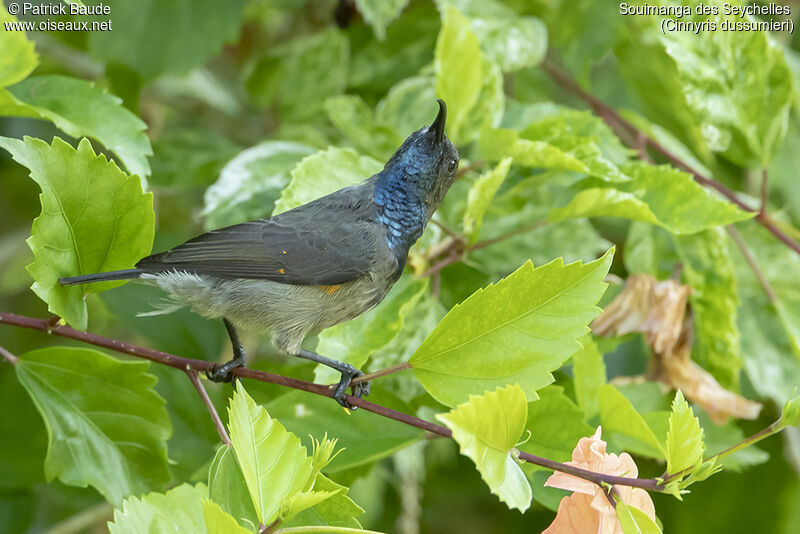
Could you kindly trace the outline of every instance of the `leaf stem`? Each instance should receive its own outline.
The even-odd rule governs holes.
[[[411,365],[407,362],[403,362],[383,369],[354,378],[351,382],[351,384],[356,384],[396,373],[411,368]]]
[[[13,365],[17,365],[19,361],[19,357],[18,357],[0,345],[0,355],[10,363]]]
[[[275,531],[275,534],[314,534],[319,533],[342,534],[386,534],[381,532],[376,531],[345,527],[329,526],[320,526],[312,526],[290,527],[282,528]]]
[[[197,391],[209,412],[217,432],[220,437],[222,442],[228,446],[232,446],[232,443],[229,437],[218,413],[200,379],[196,370],[187,367],[184,371]]]
[[[714,189],[745,212],[756,213],[755,220],[788,247],[800,255],[800,243],[795,241],[780,229],[776,225],[766,212],[764,205],[760,211],[752,207],[740,200],[734,191],[712,178],[704,176],[652,138],[648,136],[624,118],[615,110],[597,98],[583,90],[576,81],[558,69],[550,61],[544,61],[541,66],[556,83],[585,102],[613,129],[618,132],[622,129],[625,138],[633,137],[640,143],[644,142],[660,153],[672,164],[690,174],[697,182],[705,187]],[[625,143],[632,148],[638,148],[629,143]]]
[[[763,218],[766,214],[766,210],[769,198],[768,179],[768,171],[765,167],[762,171],[761,192],[761,204],[759,212],[759,216]]]
[[[729,225],[725,227],[733,241],[739,249],[746,262],[754,274],[774,308],[777,304],[777,298],[775,293],[770,284],[759,267],[740,232],[736,229],[734,225]]]

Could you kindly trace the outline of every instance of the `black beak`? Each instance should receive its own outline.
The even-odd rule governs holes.
[[[440,107],[439,112],[434,121],[429,128],[429,131],[434,132],[436,141],[441,143],[444,139],[447,111],[446,103],[441,99],[436,99],[436,100]]]

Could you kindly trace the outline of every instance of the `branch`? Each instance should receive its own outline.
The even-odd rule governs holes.
[[[800,255],[800,245],[776,226],[774,222],[765,211],[762,195],[762,209],[759,211],[740,200],[733,191],[721,183],[711,178],[704,176],[652,138],[647,135],[621,116],[618,112],[597,98],[583,90],[576,81],[556,68],[552,63],[544,61],[542,67],[556,83],[585,102],[617,133],[623,133],[620,137],[630,148],[637,148],[636,141],[631,145],[630,138],[646,143],[660,153],[671,163],[678,168],[688,173],[699,183],[705,187],[714,189],[741,209],[751,213],[756,213],[755,220],[774,235],[780,241]],[[766,171],[764,171],[763,187],[766,187]]]
[[[17,365],[19,358],[15,355],[0,345],[0,356],[1,356],[13,365]]]
[[[4,324],[46,332],[50,334],[80,341],[183,370],[205,371],[215,367],[212,362],[186,358],[89,333],[75,330],[68,326],[58,326],[54,328],[44,320],[8,313],[0,312],[0,324]],[[604,483],[631,486],[653,491],[663,491],[664,485],[654,479],[629,478],[598,473],[520,451],[519,458],[527,462],[571,475],[599,484]],[[347,400],[350,404],[371,412],[443,437],[452,438],[452,432],[445,427],[347,394]],[[325,386],[262,371],[242,367],[232,370],[234,376],[253,379],[284,386],[328,397],[334,396],[332,386]]]
[[[739,249],[746,262],[754,274],[774,308],[777,301],[776,295],[770,284],[760,269],[755,259],[749,249],[744,239],[734,225],[729,225],[725,228]]]

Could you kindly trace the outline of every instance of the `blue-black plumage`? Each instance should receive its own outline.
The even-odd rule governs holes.
[[[132,278],[164,288],[174,303],[165,313],[183,305],[206,317],[223,319],[233,344],[234,358],[208,375],[214,381],[230,381],[233,369],[244,365],[245,353],[236,333],[236,326],[270,333],[275,346],[286,353],[325,364],[343,373],[333,397],[347,407],[346,392],[353,378],[363,373],[351,366],[301,348],[306,335],[354,318],[380,303],[402,273],[410,247],[416,242],[455,179],[459,160],[457,151],[445,134],[446,104],[438,99],[440,110],[432,124],[411,134],[384,166],[384,170],[355,186],[347,187],[271,218],[252,221],[208,232],[170,250],[140,260],[134,269],[64,278],[59,281],[65,285]],[[368,393],[368,382],[353,386],[353,394],[359,397]]]

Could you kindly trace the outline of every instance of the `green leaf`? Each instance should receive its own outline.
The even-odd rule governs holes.
[[[598,411],[598,396],[600,389],[606,382],[606,368],[603,356],[590,335],[581,339],[582,348],[572,355],[575,396],[578,404],[585,413],[587,418],[593,417]]]
[[[683,266],[683,281],[693,289],[689,297],[694,319],[695,340],[692,349],[692,359],[711,373],[725,388],[738,389],[739,377],[742,366],[739,329],[737,325],[737,312],[739,301],[733,261],[730,253],[728,234],[719,226],[691,236],[680,236],[675,239],[678,255]]]
[[[372,26],[374,32],[379,40],[383,40],[386,36],[386,27],[395,19],[399,16],[404,7],[408,4],[408,0],[356,0],[356,4],[359,11],[363,16],[365,21]]]
[[[600,388],[598,396],[600,420],[605,434],[613,436],[616,443],[622,448],[638,454],[662,460],[665,456],[665,446],[658,438],[642,416],[627,399],[613,385],[605,385]]]
[[[314,153],[314,149],[304,144],[284,141],[265,141],[241,152],[224,166],[217,181],[208,188],[205,193],[203,214],[206,218],[205,225],[207,229],[218,228],[270,215],[277,200],[290,178],[290,173],[303,158]]]
[[[288,522],[283,524],[282,527],[301,526],[325,526],[355,528],[360,529],[362,524],[355,518],[364,514],[364,510],[347,495],[349,489],[333,481],[323,475],[319,475],[315,483],[315,488],[321,491],[336,492],[333,496],[301,512]]]
[[[529,433],[522,436],[523,443],[519,445],[520,449],[526,452],[558,461],[570,461],[575,444],[583,437],[592,434],[593,428],[585,422],[586,414],[569,398],[565,395],[562,387],[553,385],[539,391],[539,399],[528,403],[527,416],[525,427]]]
[[[669,430],[667,434],[666,449],[667,473],[674,474],[694,467],[702,462],[705,447],[703,439],[704,434],[699,422],[684,398],[682,392],[678,390],[673,401],[669,422]]]
[[[428,290],[428,280],[414,280],[410,274],[400,278],[384,300],[373,309],[352,320],[336,325],[321,332],[318,336],[317,352],[329,358],[349,363],[357,368],[361,368],[373,354],[387,346],[401,332],[406,317],[416,304]],[[315,382],[325,384],[338,382],[340,373],[326,366],[319,364],[315,370]]]
[[[616,506],[616,512],[622,528],[623,534],[662,534],[662,532],[654,520],[641,510],[633,506],[625,504],[622,500],[618,500]]]
[[[30,395],[44,420],[48,431],[48,452],[45,461],[45,473],[49,481],[56,477],[65,484],[82,487],[93,486],[109,501],[116,504],[128,495],[143,493],[153,486],[166,483],[170,477],[167,465],[166,442],[172,432],[164,401],[153,389],[156,379],[146,372],[150,364],[142,361],[120,361],[93,349],[50,347],[29,352],[21,356],[15,368],[18,378]]]
[[[291,180],[281,193],[280,197],[275,205],[274,215],[289,210],[347,186],[358,184],[377,173],[383,168],[383,164],[367,156],[360,156],[354,149],[331,147],[304,158],[291,172]]]
[[[323,430],[337,440],[337,445],[343,448],[326,469],[326,473],[334,473],[379,460],[423,438],[423,432],[418,429],[360,409],[357,414],[348,414],[334,402],[327,398],[309,395],[303,392],[292,392],[279,397],[268,404],[269,413],[280,420],[291,432],[302,437],[310,447],[310,436],[322,437]],[[389,392],[374,387],[370,397],[370,401],[407,413],[414,412],[411,407],[400,401]]]
[[[492,492],[496,495],[510,508],[524,513],[530,506],[532,497],[530,485],[516,461],[512,451],[522,435],[527,418],[527,401],[525,392],[516,384],[477,396],[471,395],[469,401],[462,404],[445,414],[436,414],[437,419],[444,423],[453,432],[453,437],[459,444],[461,453],[473,461]]]
[[[604,278],[610,265],[613,253],[613,248],[601,258],[588,264],[574,263],[565,266],[560,258],[535,269],[529,261],[507,278],[476,292],[465,301],[452,309],[423,343],[409,361],[417,378],[432,396],[447,406],[455,406],[474,394],[511,383],[518,382],[530,400],[537,398],[535,391],[554,381],[551,372],[560,367],[566,358],[580,348],[579,339],[588,332],[588,323],[601,311],[595,305],[605,290]]]
[[[800,393],[796,389],[794,396],[791,398],[784,404],[781,415],[777,425],[778,430],[789,426],[800,427]]]
[[[201,484],[194,486],[185,483],[164,493],[152,493],[139,497],[131,497],[125,500],[121,509],[115,509],[113,522],[108,523],[109,534],[133,534],[171,532],[189,532],[201,534],[206,532],[203,516],[203,501],[207,496],[207,488]]]
[[[234,518],[213,501],[208,499],[203,499],[202,504],[202,510],[207,534],[249,534],[253,531],[244,528],[236,522]]]
[[[320,115],[326,98],[343,93],[346,86],[348,67],[349,43],[345,35],[337,29],[330,29],[314,35],[300,38],[282,47],[276,47],[270,51],[269,55],[257,63],[247,83],[247,87],[258,103],[266,107],[276,102],[283,121],[312,121]]]
[[[448,135],[456,144],[465,133],[462,129],[466,122],[473,107],[478,101],[483,78],[481,53],[478,40],[471,29],[469,20],[452,5],[445,5],[442,14],[442,28],[438,38],[435,52],[436,88],[436,95],[447,103],[449,111],[447,125]]]
[[[764,31],[712,31],[697,35],[691,32],[669,32],[657,34],[666,52],[673,60],[677,69],[678,79],[694,120],[712,151],[722,152],[730,160],[744,167],[766,167],[779,147],[786,132],[788,114],[794,98],[792,76],[781,47]],[[725,16],[722,2],[714,1],[719,10],[719,15],[693,14],[686,18],[691,21],[713,20],[720,27],[725,22],[755,22],[753,17]],[[732,72],[747,73],[747,76],[731,76]]]
[[[511,72],[538,65],[544,58],[547,48],[547,29],[544,23],[536,17],[520,16],[512,9],[499,2],[492,0],[447,0],[447,4],[453,5],[469,19],[471,27],[488,58],[499,65],[503,72]]]
[[[148,125],[123,106],[121,99],[90,82],[59,75],[45,75],[29,78],[9,88],[10,102],[4,102],[0,93],[0,112],[9,115],[39,118],[52,121],[61,131],[75,138],[86,136],[97,140],[118,157],[130,174],[138,175],[144,181],[151,171],[147,158],[153,154],[149,139],[144,131]]]
[[[350,140],[356,148],[380,160],[387,160],[392,153],[402,144],[403,139],[393,128],[378,123],[373,112],[360,97],[352,95],[339,95],[327,99],[325,103],[325,110],[330,120],[338,130]]]
[[[626,171],[633,179],[629,182],[615,184],[613,188],[588,180],[576,186],[578,190],[566,206],[553,209],[548,219],[556,221],[571,217],[606,216],[630,219],[660,226],[675,234],[693,234],[714,226],[724,225],[750,218],[754,215],[741,210],[733,204],[719,199],[704,189],[692,179],[690,175],[667,166],[631,165]]]
[[[104,3],[109,6],[113,31],[91,31],[88,36],[89,50],[94,57],[106,63],[122,64],[132,69],[144,78],[152,78],[168,72],[183,73],[201,65],[208,59],[218,53],[224,43],[235,41],[238,37],[243,14],[244,0],[234,0],[223,5],[213,0],[148,0],[132,3],[121,0],[111,0]]]
[[[217,179],[225,163],[239,153],[243,148],[218,131],[207,128],[186,128],[167,132],[161,135],[153,144],[152,172],[150,183],[155,186],[171,187],[175,190],[190,190],[196,187],[207,187]]]
[[[258,525],[258,518],[250,496],[248,488],[232,447],[223,444],[217,451],[210,468],[208,479],[208,497],[220,506],[223,511],[231,516],[241,525]]]
[[[24,31],[10,31],[5,27],[18,21],[17,17],[10,15],[3,4],[0,8],[0,48],[3,52],[0,62],[0,88],[14,84],[26,78],[38,65],[38,56],[35,51],[34,43],[28,40]],[[0,99],[3,93],[0,89]]]
[[[407,136],[423,126],[430,124],[431,118],[436,116],[437,110],[435,84],[434,77],[422,75],[405,79],[392,87],[386,96],[380,102],[376,108],[376,121],[380,124],[384,124],[390,127],[402,136]]]
[[[507,174],[512,162],[511,158],[503,158],[497,166],[481,175],[471,186],[468,194],[466,211],[464,212],[463,223],[464,231],[469,237],[469,242],[474,243],[478,241],[484,216]]]
[[[279,518],[285,520],[306,508],[312,506],[331,496],[330,492],[311,490],[320,466],[316,466],[297,436],[287,431],[281,423],[271,417],[263,407],[258,406],[238,382],[229,409],[229,431],[234,450],[258,518],[260,523],[267,525]]]
[[[479,146],[480,152],[486,159],[495,160],[505,157],[512,157],[515,163],[537,168],[564,170],[587,174],[602,180],[612,182],[622,182],[630,180],[618,167],[610,156],[616,151],[606,154],[603,146],[610,137],[617,146],[619,142],[601,120],[587,112],[565,109],[561,109],[554,113],[548,114],[529,125],[520,132],[508,129],[487,129],[481,133]]]
[[[64,287],[58,283],[57,278],[129,268],[150,252],[154,233],[154,214],[152,206],[152,193],[143,193],[139,178],[127,175],[102,155],[96,156],[88,140],[83,139],[76,150],[59,138],[54,138],[52,146],[38,139],[25,137],[24,141],[0,137],[0,146],[10,152],[15,160],[29,169],[31,176],[41,188],[42,213],[35,219],[28,243],[36,259],[27,269],[34,279],[33,291],[48,304],[48,309],[79,330],[85,330],[87,323],[86,305],[83,298],[88,292],[106,289],[122,284],[118,282]]]

